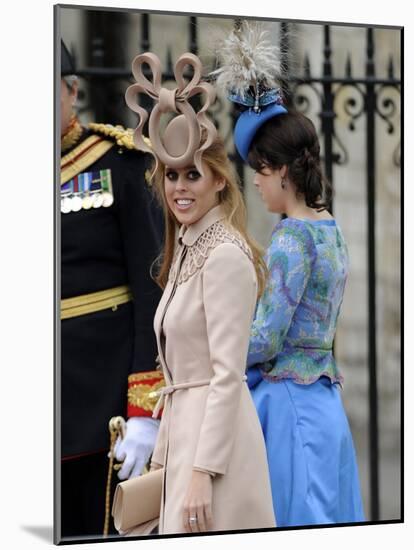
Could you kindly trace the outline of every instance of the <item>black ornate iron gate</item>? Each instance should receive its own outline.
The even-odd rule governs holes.
[[[375,28],[366,28],[365,75],[357,78],[353,77],[350,56],[347,61],[344,76],[338,77],[333,76],[331,36],[334,26],[326,24],[323,28],[323,59],[322,76],[317,77],[311,76],[309,56],[305,56],[303,76],[289,76],[288,103],[305,113],[310,105],[306,92],[312,90],[319,99],[320,134],[324,152],[323,159],[326,176],[335,185],[334,166],[348,163],[348,154],[335,131],[336,103],[346,88],[354,92],[345,97],[343,106],[349,118],[349,130],[354,131],[359,118],[366,116],[366,177],[368,276],[368,322],[369,418],[370,500],[371,504],[370,519],[374,521],[380,519],[379,498],[379,440],[378,421],[376,283],[375,269],[376,261],[375,223],[376,169],[376,125],[378,117],[386,123],[388,134],[396,131],[392,119],[396,113],[401,112],[400,106],[388,92],[394,90],[401,94],[401,80],[395,76],[395,62],[390,58],[387,78],[377,77],[375,69]],[[82,82],[81,90],[82,110],[92,113],[95,121],[126,124],[129,114],[125,106],[124,93],[127,86],[131,81],[130,61],[120,47],[119,38],[127,28],[129,13],[114,11],[85,11],[85,27],[87,66],[76,71]],[[151,50],[151,14],[144,13],[140,14],[141,42],[137,46],[137,53]],[[201,18],[188,15],[188,51],[197,54],[199,49],[197,31]],[[288,69],[289,23],[281,22],[280,27],[280,43],[282,54],[286,56],[284,66]],[[174,80],[171,51],[168,51],[164,80]],[[243,164],[238,154],[230,154],[233,160],[243,181]],[[212,113],[218,127],[220,122],[217,116],[222,107],[220,100]],[[400,166],[400,149],[398,146],[393,155],[394,165]],[[151,108],[151,101],[146,96],[141,99]],[[233,124],[238,115],[232,111]],[[360,98],[359,103],[355,98],[355,92]]]

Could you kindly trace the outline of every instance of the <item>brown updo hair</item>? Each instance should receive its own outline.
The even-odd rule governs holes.
[[[283,165],[287,165],[287,177],[295,186],[297,194],[303,195],[307,206],[322,211],[330,208],[332,193],[332,188],[330,183],[323,175],[320,162],[320,145],[314,125],[311,120],[299,112],[291,110],[291,111],[272,117],[259,128],[252,142],[248,157],[249,165],[255,170],[259,172],[266,167],[273,169],[280,169]]]

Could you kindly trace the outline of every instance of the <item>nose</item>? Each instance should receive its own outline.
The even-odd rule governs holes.
[[[185,176],[181,174],[179,174],[179,175],[176,186],[176,190],[179,191],[186,191],[187,189],[187,182]]]

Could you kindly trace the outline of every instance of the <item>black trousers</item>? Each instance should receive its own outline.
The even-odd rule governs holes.
[[[103,534],[105,515],[105,500],[109,461],[106,451],[78,458],[62,461],[61,476],[61,532],[62,538],[75,538],[79,537],[96,538],[101,538]],[[113,497],[116,485],[119,481],[117,474],[114,470],[112,476],[110,507],[112,507]],[[113,524],[113,519],[110,514],[109,533],[111,537],[118,534]]]

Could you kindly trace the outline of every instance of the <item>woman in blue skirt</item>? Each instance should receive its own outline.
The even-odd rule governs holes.
[[[274,510],[278,526],[289,526],[359,522],[364,521],[356,458],[351,432],[341,399],[342,376],[333,357],[333,343],[348,270],[348,253],[341,229],[329,212],[331,190],[321,173],[319,141],[313,124],[307,117],[284,107],[281,79],[277,72],[280,54],[259,23],[242,21],[220,47],[221,65],[215,72],[217,84],[225,89],[229,98],[242,111],[235,126],[234,139],[238,154],[256,171],[254,180],[268,211],[287,215],[274,228],[266,256],[268,271],[267,285],[258,303],[251,333],[247,364],[248,381],[260,419],[265,439],[271,480]]]
[[[287,526],[364,521],[356,459],[352,437],[340,394],[343,378],[333,357],[333,342],[348,271],[348,253],[342,232],[337,222],[328,212],[329,192],[321,174],[318,139],[312,122],[302,114],[284,111],[268,119],[257,128],[249,147],[247,160],[256,171],[254,181],[269,211],[287,214],[274,228],[266,257],[269,274],[266,289],[258,304],[251,334],[248,357],[248,379],[265,437],[272,487],[273,502],[278,526]]]

